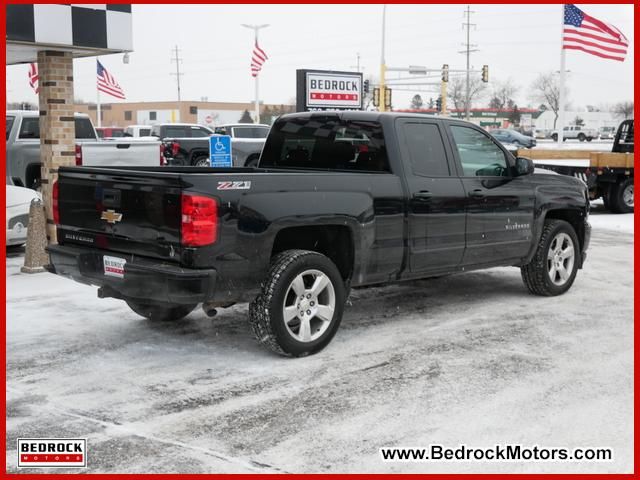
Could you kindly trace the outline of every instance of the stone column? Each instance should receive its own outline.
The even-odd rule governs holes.
[[[73,69],[73,59],[70,52],[50,51],[39,51],[38,56],[40,131],[42,195],[45,207],[47,228],[47,236],[49,243],[56,243],[56,235],[52,209],[52,186],[57,177],[58,167],[62,166],[75,165],[75,133],[74,110]]]

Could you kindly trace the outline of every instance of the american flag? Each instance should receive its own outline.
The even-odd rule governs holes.
[[[113,76],[108,72],[97,59],[97,89],[114,97],[124,100],[125,98],[124,92]]]
[[[628,41],[624,34],[614,26],[590,16],[572,4],[566,4],[564,10],[563,49],[578,50],[604,58],[619,61],[624,61],[628,46]]]
[[[39,92],[39,87],[38,83],[39,79],[37,64],[35,63],[30,63],[28,72],[29,84],[36,94],[40,93]]]
[[[253,51],[252,55],[251,64],[251,73],[253,77],[257,77],[259,72],[260,72],[263,64],[268,58],[267,54],[261,49],[256,41]]]

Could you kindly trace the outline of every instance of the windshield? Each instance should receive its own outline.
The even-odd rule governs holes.
[[[380,172],[390,172],[382,128],[378,122],[358,121],[344,121],[333,115],[314,115],[310,117],[278,120],[271,129],[260,159],[260,167],[272,167],[335,170],[358,170]]]
[[[7,116],[6,119],[6,140],[8,140],[14,121],[15,117],[11,116]]]

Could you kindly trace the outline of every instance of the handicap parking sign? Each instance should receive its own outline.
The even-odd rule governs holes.
[[[214,135],[209,138],[210,163],[212,167],[232,167],[231,137],[226,135]]]

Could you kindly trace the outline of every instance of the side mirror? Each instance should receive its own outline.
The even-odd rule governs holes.
[[[521,157],[516,157],[516,176],[528,175],[534,173],[535,167],[533,161],[527,158]]]

